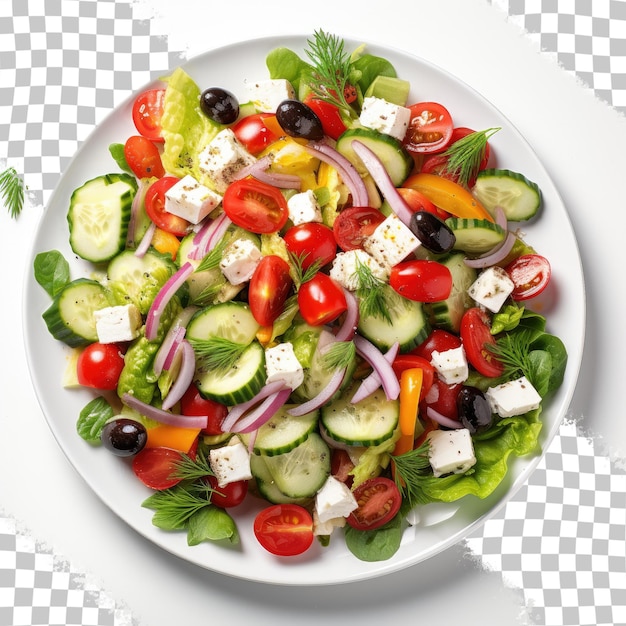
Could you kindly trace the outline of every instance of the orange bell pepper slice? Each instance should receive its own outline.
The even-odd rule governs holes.
[[[154,232],[151,244],[159,253],[169,253],[175,261],[181,241],[174,235],[157,227]]]
[[[396,443],[393,453],[396,456],[403,454],[413,449],[415,436],[421,434],[415,430],[418,422],[419,402],[423,379],[423,370],[420,368],[410,368],[403,371],[400,376],[399,415],[399,419],[400,437]]]
[[[174,449],[184,453],[188,453],[200,433],[200,429],[196,428],[187,428],[165,424],[161,424],[147,430],[147,437],[146,448],[165,447]]]
[[[411,176],[403,183],[403,187],[414,189],[421,193],[439,208],[459,218],[481,219],[494,222],[494,218],[487,210],[467,189],[455,182],[443,177],[427,173],[419,173]]]

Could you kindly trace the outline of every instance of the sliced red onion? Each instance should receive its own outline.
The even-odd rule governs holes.
[[[252,175],[256,179],[274,186],[281,188],[300,189],[302,181],[297,175],[287,174],[267,171],[274,158],[272,154],[267,154],[251,164],[238,171],[234,178],[236,180],[240,180]]]
[[[177,347],[176,353],[180,352],[181,356],[181,364],[180,369],[162,404],[162,410],[170,410],[182,397],[192,382],[196,367],[195,353],[192,346],[188,341],[183,339]]]
[[[131,210],[127,233],[126,244],[126,248],[132,248],[135,244],[136,232],[137,224],[139,220],[139,214],[142,209],[145,196],[145,192],[149,184],[150,179],[140,178],[138,181],[138,187],[131,205]]]
[[[360,158],[384,197],[388,202],[391,208],[405,225],[409,225],[412,212],[400,194],[395,187],[386,169],[383,164],[373,151],[360,141],[354,139],[352,146],[356,154]]]
[[[164,369],[169,369],[176,348],[185,335],[185,329],[191,318],[198,309],[198,307],[193,306],[189,306],[183,309],[169,329],[155,357],[153,364],[153,369],[156,376],[159,376]],[[182,334],[179,329],[182,329]]]
[[[372,367],[377,372],[380,377],[382,386],[388,399],[397,399],[400,392],[400,385],[397,377],[391,365],[386,359],[384,354],[373,344],[361,336],[356,335],[354,341],[357,351]]]
[[[364,399],[373,393],[381,386],[382,382],[377,370],[373,370],[361,383],[351,400],[352,403],[356,403]],[[384,354],[385,359],[391,364],[395,359],[399,351],[399,343],[395,342],[391,348]]]
[[[153,222],[151,222],[148,227],[134,253],[137,257],[141,258],[145,255],[151,244],[156,230],[156,224]]]
[[[255,174],[256,172],[265,170],[270,166],[273,160],[273,154],[267,154],[238,170],[233,177],[234,180],[240,180]]]
[[[318,394],[310,400],[294,407],[286,411],[293,416],[302,416],[325,405],[339,389],[344,380],[347,368],[340,368],[334,372],[325,388]]]
[[[355,296],[347,289],[343,288],[343,290],[347,304],[347,309],[344,320],[335,337],[337,341],[347,341],[352,339],[356,332],[359,316],[359,311],[358,302]]]
[[[268,421],[287,401],[292,391],[290,388],[284,388],[272,394],[262,401],[259,406],[253,409],[238,421],[235,425],[232,430],[237,433],[249,433],[255,431]]]
[[[176,414],[157,408],[138,399],[129,393],[124,393],[121,398],[124,404],[140,413],[142,415],[148,418],[163,424],[187,428],[206,428],[208,424],[208,416],[188,416]]]
[[[152,303],[147,315],[145,327],[145,335],[148,340],[153,341],[157,335],[157,331],[161,316],[167,304],[194,270],[190,262],[186,262],[168,279],[159,292]]]
[[[481,269],[495,265],[505,259],[513,247],[517,238],[515,234],[509,231],[503,243],[493,251],[484,256],[473,259],[465,259],[464,262],[469,267],[477,269]]]
[[[326,143],[322,142],[311,142],[303,147],[308,153],[325,162],[329,165],[336,169],[344,182],[349,189],[352,196],[352,202],[354,206],[369,206],[369,195],[366,187],[359,173],[351,162],[334,148]]]
[[[231,429],[242,416],[245,412],[254,407],[267,397],[281,390],[285,385],[284,381],[277,380],[264,386],[251,400],[237,405],[231,408],[228,414],[222,423],[222,428],[223,432],[232,432]]]
[[[232,222],[226,213],[221,213],[218,217],[206,223],[195,235],[193,241],[193,246],[188,255],[191,260],[201,260],[206,254],[212,250],[232,223]]]
[[[463,424],[460,421],[452,419],[442,414],[429,406],[426,410],[426,416],[441,425],[448,428],[454,429],[458,429],[463,428]]]

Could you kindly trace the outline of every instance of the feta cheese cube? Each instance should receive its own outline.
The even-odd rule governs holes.
[[[256,159],[237,139],[231,128],[225,128],[217,134],[199,155],[198,165],[200,170],[213,184],[215,191],[222,194],[226,191],[227,187],[234,181],[236,175],[241,169],[254,163]]]
[[[132,304],[107,307],[94,312],[94,317],[98,339],[99,343],[112,343],[130,341],[138,336],[142,323],[142,318],[139,310],[136,305]]]
[[[435,430],[428,433],[427,438],[430,442],[429,457],[435,478],[446,474],[453,473],[457,474],[467,472],[476,462],[472,440],[468,429],[463,428],[455,430]]]
[[[285,342],[272,347],[265,350],[266,369],[267,375],[266,383],[270,383],[278,380],[284,381],[286,385],[293,389],[301,385],[304,379],[304,373],[303,368],[296,356],[291,342]]]
[[[439,376],[447,384],[455,384],[464,382],[469,377],[469,370],[466,355],[463,346],[441,352],[434,350],[431,356],[431,363],[436,370]]]
[[[322,213],[313,190],[307,190],[303,192],[295,194],[288,199],[289,216],[294,225],[311,222],[323,222]]]
[[[194,224],[198,223],[220,204],[222,196],[203,185],[190,175],[186,175],[169,189],[165,194],[165,211],[182,218]]]
[[[373,97],[366,97],[363,102],[362,108],[359,120],[362,125],[392,136],[400,140],[404,139],[411,117],[411,113],[410,109],[387,101],[381,98]]]
[[[340,517],[346,517],[354,510],[358,508],[358,504],[351,490],[342,482],[330,475],[316,495],[315,506],[320,523],[325,523],[332,519]]]
[[[284,79],[268,79],[255,82],[246,82],[246,89],[248,96],[258,112],[267,112],[274,113],[281,102],[287,99],[294,99],[296,96],[294,88],[288,80]]]
[[[504,269],[498,266],[493,266],[481,272],[477,278],[468,289],[468,293],[473,300],[491,311],[497,313],[513,290],[515,285]]]
[[[526,377],[523,376],[515,380],[509,381],[493,387],[488,388],[485,395],[490,403],[492,411],[503,417],[509,417],[521,415],[531,410],[538,408],[541,402],[541,397],[534,387]]]
[[[312,517],[313,519],[313,534],[316,536],[330,536],[336,528],[341,528],[345,526],[347,522],[345,517],[338,517],[330,519],[324,523],[320,521],[317,511],[314,508]]]
[[[220,262],[220,269],[229,282],[233,285],[238,285],[250,280],[254,272],[262,257],[260,250],[250,239],[238,239],[227,249]]]
[[[354,291],[360,287],[357,271],[360,264],[364,265],[369,268],[373,275],[382,280],[386,280],[389,274],[388,269],[384,267],[366,251],[361,249],[356,249],[338,253],[333,261],[329,274],[336,281],[346,289],[350,291]]]
[[[241,480],[248,480],[252,478],[252,474],[250,468],[250,456],[246,447],[238,437],[232,437],[228,444],[218,448],[211,449],[209,452],[209,463],[212,471],[217,479],[219,487],[223,487],[227,484]]]
[[[370,254],[384,267],[389,270],[417,249],[422,244],[413,233],[395,214],[392,214],[377,226],[373,233],[363,240],[363,247]]]

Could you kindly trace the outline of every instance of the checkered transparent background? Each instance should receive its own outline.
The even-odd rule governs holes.
[[[0,0],[0,159],[23,173],[33,205],[44,205],[77,148],[104,116],[136,89],[180,63],[182,54],[168,49],[167,39],[151,30],[151,22],[134,19],[131,0]],[[565,423],[530,481],[505,508],[466,541],[468,552],[484,566],[502,574],[505,583],[523,590],[532,623],[556,625],[626,624],[626,475],[595,453],[591,442],[578,433],[574,424]],[[134,624],[132,613],[47,548],[41,546],[9,516],[0,513],[0,626],[83,624],[126,626]],[[500,9],[546,52],[603,100],[626,113],[626,1],[587,0],[491,0],[492,5]]]

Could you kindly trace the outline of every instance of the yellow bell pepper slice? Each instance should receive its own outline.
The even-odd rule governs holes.
[[[397,456],[405,453],[413,449],[415,437],[421,433],[415,431],[418,424],[418,416],[420,395],[423,381],[423,370],[420,368],[410,368],[402,371],[400,379],[399,412],[399,422],[400,436],[395,445],[393,455]]]

